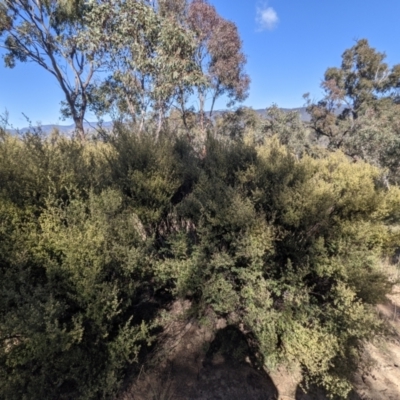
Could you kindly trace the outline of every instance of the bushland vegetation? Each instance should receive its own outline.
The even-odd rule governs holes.
[[[191,317],[201,321],[217,317],[243,332],[259,365],[272,369],[280,365],[301,367],[306,382],[324,387],[329,395],[345,398],[352,387],[352,374],[359,363],[363,343],[383,331],[373,307],[385,298],[393,285],[380,261],[395,254],[399,241],[400,198],[398,160],[398,103],[399,67],[383,64],[384,57],[363,40],[344,53],[342,67],[327,69],[325,82],[326,98],[308,105],[312,122],[304,124],[297,113],[284,113],[276,107],[268,109],[266,118],[245,107],[216,116],[205,113],[205,96],[211,93],[211,100],[225,93],[232,102],[244,99],[250,82],[243,70],[245,60],[235,25],[222,19],[207,2],[133,1],[112,0],[95,2],[5,1],[0,4],[0,33],[5,36],[6,64],[30,60],[39,63],[57,78],[66,95],[64,114],[74,117],[78,134],[70,139],[55,131],[47,137],[38,128],[21,136],[0,130],[0,399],[111,399],[117,394],[127,370],[139,369],[149,347],[158,341],[159,317],[176,300],[189,300]],[[115,112],[118,116],[112,129],[91,135],[83,131],[82,120],[88,106],[100,114]],[[58,65],[69,60],[77,87],[65,86],[66,79]],[[110,75],[98,85],[91,84],[97,68],[109,68]],[[189,96],[198,95],[200,106],[197,111],[186,107]]]
[[[197,150],[185,136],[179,138],[166,130],[157,141],[150,133],[138,135],[133,127],[120,126],[106,136],[85,142],[56,134],[44,138],[38,132],[16,137],[3,132],[0,141],[1,285],[0,320],[1,346],[0,351],[1,399],[82,399],[113,398],[128,366],[141,364],[141,355],[156,337],[156,316],[175,299],[189,299],[192,305],[191,314],[200,320],[215,315],[244,330],[260,363],[271,368],[281,364],[301,365],[306,378],[327,388],[330,393],[345,396],[351,387],[351,371],[357,364],[362,343],[381,330],[373,306],[384,298],[392,286],[380,265],[380,259],[394,251],[398,233],[392,227],[399,219],[400,191],[395,185],[388,189],[379,182],[383,171],[363,161],[355,163],[341,152],[320,151],[318,156],[307,154],[306,143],[299,151],[299,142],[283,144],[284,132],[263,135],[249,127],[242,137],[233,139],[225,134],[233,125],[223,126],[208,135],[203,147]]]

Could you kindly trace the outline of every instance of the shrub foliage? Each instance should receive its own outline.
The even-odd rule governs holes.
[[[390,291],[390,284],[380,266],[380,258],[391,251],[394,241],[390,225],[398,219],[400,192],[396,186],[387,188],[380,184],[380,170],[366,163],[351,161],[340,152],[301,157],[274,136],[260,141],[216,139],[210,135],[200,155],[187,141],[166,136],[156,141],[149,135],[138,136],[120,126],[106,141],[93,140],[84,143],[54,135],[47,139],[32,133],[20,139],[3,134],[0,143],[0,359],[0,399],[106,399],[114,396],[129,365],[140,364],[140,352],[152,338],[152,330],[157,313],[175,299],[191,299],[193,315],[200,319],[212,316],[225,318],[244,332],[260,363],[271,368],[283,363],[300,365],[309,381],[323,386],[333,395],[346,396],[351,387],[351,371],[357,363],[361,342],[371,337],[379,328],[372,307]]]

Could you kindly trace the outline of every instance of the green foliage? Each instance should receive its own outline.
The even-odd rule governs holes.
[[[103,141],[80,142],[54,135],[46,139],[36,134],[17,139],[4,134],[0,143],[0,174],[2,181],[0,196],[0,338],[0,398],[85,399],[110,398],[116,394],[129,364],[140,363],[140,351],[151,337],[151,329],[160,309],[167,308],[171,299],[191,299],[193,315],[200,319],[216,317],[226,319],[235,332],[241,331],[261,363],[271,368],[283,363],[301,365],[307,381],[324,386],[333,395],[345,396],[351,387],[351,374],[357,364],[360,345],[379,329],[372,307],[392,288],[380,266],[381,257],[391,254],[399,236],[391,226],[399,220],[400,189],[394,186],[388,190],[380,181],[381,171],[365,162],[352,163],[340,152],[311,157],[295,151],[298,141],[285,135],[290,127],[297,130],[294,117],[275,115],[275,121],[263,121],[269,133],[260,140],[250,140],[248,133],[229,141],[223,124],[218,139],[211,136],[206,140],[204,152],[199,155],[187,140],[132,134],[127,127],[120,126]],[[221,343],[221,350],[230,351],[229,343]]]
[[[58,198],[66,199],[73,194],[84,195],[90,187],[97,192],[101,191],[109,182],[109,176],[107,176],[106,161],[107,150],[103,144],[93,142],[84,147],[80,142],[68,140],[55,131],[47,141],[39,133],[27,133],[21,140],[7,135],[0,142],[0,179],[2,183],[0,190],[0,196],[20,205],[43,206],[46,198],[50,194]]]
[[[231,138],[232,139],[242,139],[247,136],[251,136],[254,142],[260,141],[264,135],[264,120],[259,116],[255,110],[245,107],[240,107],[232,112],[225,112],[220,116],[216,118],[216,129],[218,133]]]
[[[300,115],[297,111],[286,111],[281,110],[275,105],[274,105],[266,110],[266,115],[267,119],[265,128],[266,136],[269,137],[276,136],[281,144],[285,145],[294,154],[299,157],[305,153],[310,143],[308,132],[306,126],[302,121]]]
[[[65,97],[61,110],[64,117],[73,119],[79,136],[84,140],[85,136],[83,122],[93,86],[93,78],[97,70],[102,63],[101,59],[103,55],[95,45],[88,46],[84,17],[91,9],[90,2],[79,0],[46,1],[4,0],[0,6],[0,45],[7,50],[4,59],[6,67],[13,68],[17,62],[33,62],[48,71],[57,81]]]
[[[315,104],[308,99],[308,110],[311,116],[311,126],[319,138],[326,138],[329,147],[333,149],[341,149],[347,154],[355,159],[362,159],[386,169],[384,176],[385,183],[389,180],[398,182],[399,178],[398,156],[399,152],[399,108],[397,92],[399,86],[400,72],[400,65],[390,66],[384,62],[386,56],[370,46],[366,39],[361,39],[352,47],[343,53],[341,67],[327,68],[322,86],[325,92],[324,98]]]
[[[207,96],[211,101],[209,115],[211,119],[217,98],[225,95],[228,100],[228,106],[244,100],[248,95],[250,80],[249,76],[243,71],[246,63],[246,58],[242,51],[242,43],[236,26],[233,22],[226,20],[219,15],[214,7],[206,0],[192,0],[188,4],[185,22],[194,36],[195,46],[193,57],[196,65],[202,73],[204,79],[195,87],[198,100],[199,121],[200,129],[204,132],[206,126],[205,107]],[[183,121],[187,128],[185,104],[191,99],[181,90],[178,103],[183,113]]]
[[[296,111],[287,111],[279,109],[275,104],[265,110],[262,114],[250,108],[244,107],[240,107],[232,112],[225,112],[216,119],[215,130],[216,134],[228,137],[234,140],[241,140],[250,145],[259,145],[275,136],[280,143],[286,146],[295,156],[300,157],[305,153],[309,154],[315,152],[314,144],[309,135],[309,130],[302,120],[300,114]]]
[[[110,145],[113,150],[107,158],[110,170],[112,185],[117,187],[125,194],[125,199],[135,210],[143,223],[147,226],[157,227],[171,210],[173,197],[185,182],[191,182],[195,177],[197,173],[194,168],[195,160],[190,156],[191,149],[183,142],[171,143],[168,138],[162,138],[156,144],[154,138],[150,136],[137,136],[130,134],[126,128],[121,128],[116,135],[110,138]]]
[[[40,2],[4,1],[0,4],[0,35],[7,50],[5,65],[13,67],[16,61],[35,61],[55,76],[66,96],[64,115],[72,117],[83,140],[83,118],[89,103],[98,114],[117,108],[119,114],[130,114],[133,125],[115,124],[113,131],[87,141],[66,138],[54,131],[47,139],[39,130],[17,138],[0,130],[0,399],[114,399],[130,365],[140,365],[142,349],[150,342],[159,312],[176,299],[191,300],[193,317],[227,319],[227,331],[216,333],[219,350],[240,359],[251,346],[259,363],[271,368],[284,364],[301,366],[307,384],[322,385],[332,397],[346,397],[351,388],[351,376],[358,364],[361,345],[380,329],[372,307],[383,300],[392,287],[380,261],[392,255],[399,241],[400,200],[399,177],[399,106],[395,91],[399,87],[400,65],[388,66],[383,55],[361,40],[343,54],[341,68],[328,68],[323,85],[326,97],[316,104],[308,103],[312,127],[318,140],[325,136],[327,150],[316,146],[296,111],[285,113],[274,106],[267,109],[265,119],[251,109],[241,108],[220,117],[206,139],[204,107],[206,93],[212,93],[210,119],[216,98],[224,94],[233,102],[245,99],[250,78],[243,71],[245,60],[235,24],[221,18],[207,1],[160,1],[113,0],[90,2],[69,0]],[[91,83],[100,65],[113,71],[98,87]],[[197,90],[201,113],[185,109],[188,98]],[[73,87],[62,66],[66,60],[76,81]],[[168,113],[174,102],[178,111]],[[183,125],[175,120],[183,116]]]
[[[114,106],[121,115],[128,115],[135,121],[139,122],[140,129],[144,128],[144,121],[153,113],[161,123],[177,94],[178,89],[183,92],[190,91],[191,87],[202,82],[202,74],[193,61],[195,46],[192,32],[183,24],[169,11],[167,2],[159,2],[128,0],[129,1],[113,0],[94,4],[85,19],[89,41],[108,55],[104,60],[110,75],[93,93],[93,109],[100,114],[109,112]]]
[[[272,368],[282,362],[300,364],[311,381],[321,384],[333,394],[345,396],[351,387],[348,370],[342,368],[342,364],[355,365],[360,341],[369,337],[377,327],[370,305],[380,301],[391,286],[387,278],[379,269],[379,261],[390,233],[384,222],[396,210],[388,207],[386,200],[389,194],[375,185],[380,171],[366,164],[353,164],[340,152],[321,159],[306,157],[298,160],[274,139],[257,149],[258,155],[254,153],[254,148],[238,144],[224,144],[209,140],[202,175],[192,191],[177,208],[178,216],[185,220],[190,218],[193,231],[184,238],[181,234],[170,238],[170,251],[167,258],[160,260],[157,275],[165,282],[176,281],[173,292],[181,296],[189,296],[195,301],[197,313],[203,315],[212,312],[238,325],[242,324],[255,336],[263,362]]]
[[[97,116],[112,115],[117,119],[129,118],[137,124],[141,132],[149,121],[156,122],[156,135],[159,135],[171,110],[179,110],[187,134],[189,130],[189,120],[194,116],[190,98],[197,91],[200,103],[201,132],[205,132],[205,102],[207,92],[212,94],[210,118],[217,98],[226,95],[229,105],[247,98],[250,79],[244,71],[246,58],[242,51],[242,43],[235,24],[222,18],[206,0],[180,1],[120,0],[90,1],[75,0],[49,1],[3,0],[0,5],[0,45],[7,50],[4,59],[6,67],[13,68],[19,62],[33,62],[48,71],[56,80],[65,97],[61,105],[62,117],[73,119],[77,133],[82,140],[87,139],[83,120],[89,107]]]
[[[167,1],[129,0],[85,1],[79,0],[45,1],[5,0],[0,3],[0,45],[7,50],[4,56],[5,66],[12,68],[19,62],[33,62],[48,71],[56,80],[65,97],[60,110],[64,118],[72,118],[81,141],[87,138],[83,122],[89,106],[98,116],[115,112],[118,117],[129,115],[143,130],[145,120],[157,119],[157,134],[159,134],[165,119],[175,102],[184,113],[185,104],[195,87],[209,84],[195,58],[195,54],[201,46],[195,39],[194,27],[188,21],[186,1],[172,2]],[[229,41],[230,47],[214,39],[213,64],[217,97],[225,92],[233,99],[243,99],[248,86],[248,78],[243,73],[244,57],[240,51],[241,42],[234,23],[225,21],[224,27],[214,26],[219,31],[215,38],[224,38],[224,43]],[[221,55],[221,48],[225,48],[225,54]]]
[[[31,216],[19,217],[15,207],[2,203],[2,219],[5,223],[3,241],[8,245],[3,254],[1,269],[1,323],[0,327],[2,346],[0,350],[1,381],[0,397],[10,399],[51,398],[76,399],[108,398],[115,392],[116,384],[121,380],[121,370],[129,363],[136,362],[141,343],[148,338],[146,323],[140,321],[134,322],[133,305],[139,301],[138,291],[142,287],[148,266],[145,244],[138,233],[132,213],[122,209],[121,194],[109,189],[98,196],[91,194],[87,202],[77,199],[67,204],[57,201],[46,204],[46,209],[37,221]],[[3,217],[9,215],[17,215],[12,219]]]

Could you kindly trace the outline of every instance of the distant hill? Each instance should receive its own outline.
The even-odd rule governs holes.
[[[306,111],[306,107],[299,107],[295,108],[279,108],[281,111],[286,112],[292,112],[294,111],[299,113],[300,117],[303,122],[310,122],[311,118],[310,114]],[[215,110],[213,114],[213,118],[217,118],[228,111],[229,110]],[[267,108],[263,109],[255,109],[254,111],[258,114],[262,116],[266,117],[266,112]]]
[[[12,129],[8,131],[14,134],[18,133],[23,134],[33,130],[34,129],[39,129],[45,134],[50,134],[53,130],[57,129],[62,133],[68,135],[73,133],[75,128],[75,124],[67,125],[62,125],[51,124],[47,125],[33,125],[30,127],[26,127],[19,129]],[[94,130],[98,127],[98,122],[84,122],[84,129],[89,131]],[[112,128],[112,121],[102,122],[102,126],[105,128]]]
[[[295,111],[299,113],[302,121],[305,122],[309,122],[311,119],[310,114],[306,111],[306,107],[300,107],[296,108],[280,108],[281,111],[286,112],[291,112]],[[260,109],[258,110],[254,110],[258,113],[262,115],[265,114],[266,110],[267,109]]]
[[[74,133],[75,124],[67,125],[58,125],[52,124],[50,125],[41,125],[40,127],[41,131],[45,134],[49,134],[56,129],[62,133],[68,135]],[[307,112],[305,107],[299,107],[297,108],[281,108],[282,111],[286,112],[297,111],[300,115],[302,122],[310,122],[310,116]],[[21,129],[15,130],[17,129],[8,130],[13,134],[19,133],[23,134],[33,129],[37,129],[39,126],[34,126],[30,127],[25,127]],[[98,122],[84,122],[84,128],[88,130],[95,130],[98,126]],[[113,123],[111,120],[107,122],[103,122],[102,126],[105,128],[111,128]],[[265,115],[267,109],[257,109],[256,112],[261,115]],[[215,110],[214,115],[221,114],[227,110]]]

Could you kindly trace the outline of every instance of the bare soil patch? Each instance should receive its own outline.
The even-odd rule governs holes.
[[[188,303],[175,303],[170,313],[171,319],[165,326],[162,339],[163,345],[156,349],[152,363],[145,366],[119,400],[233,400],[237,399],[256,400],[327,400],[326,396],[318,389],[313,389],[308,393],[304,393],[301,388],[301,371],[288,371],[282,368],[268,373],[254,363],[240,331],[226,325],[224,320],[216,320],[213,327],[202,326],[183,317],[188,307]],[[386,320],[393,333],[390,339],[378,339],[373,343],[367,344],[365,348],[365,366],[358,371],[355,377],[356,391],[349,396],[349,400],[400,400],[400,288],[396,287],[388,302],[377,307],[377,313]],[[230,347],[226,349],[222,343],[228,336],[230,340]],[[214,335],[215,328],[219,329],[218,334]]]

